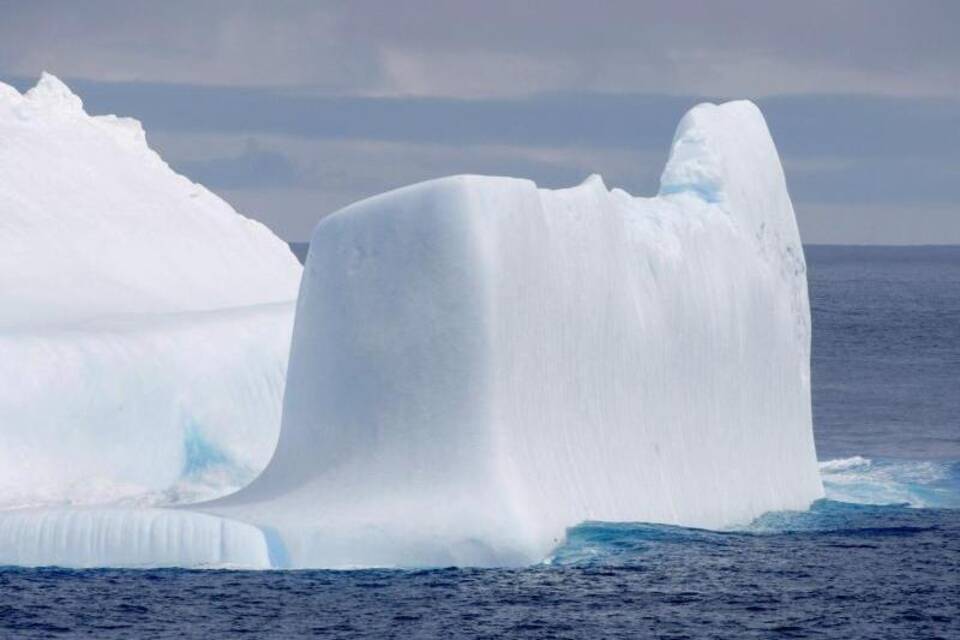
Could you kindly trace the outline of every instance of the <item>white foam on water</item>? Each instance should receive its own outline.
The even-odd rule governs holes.
[[[859,456],[822,461],[820,467],[827,499],[862,504],[905,504],[915,507],[954,508],[960,507],[960,463],[944,461],[875,460]]]

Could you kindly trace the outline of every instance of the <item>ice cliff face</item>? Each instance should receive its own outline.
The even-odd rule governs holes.
[[[55,77],[47,74],[25,95],[0,82],[0,507],[128,501],[167,502],[219,494],[248,482],[264,465],[276,440],[293,311],[301,268],[284,243],[261,224],[241,216],[216,195],[172,171],[147,145],[142,126],[133,119],[86,115],[80,99]]]
[[[658,196],[638,199],[593,177],[577,187],[552,192],[521,179],[460,176],[417,184],[352,205],[322,221],[314,231],[298,305],[280,441],[268,468],[247,489],[200,509],[268,527],[282,541],[289,566],[321,567],[531,563],[544,558],[569,527],[584,520],[645,521],[714,528],[747,522],[766,511],[805,508],[822,494],[812,437],[809,374],[810,322],[802,248],[778,156],[761,113],[749,102],[697,106],[680,122]]]

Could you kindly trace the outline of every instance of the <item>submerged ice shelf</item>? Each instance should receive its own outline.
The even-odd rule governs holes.
[[[571,189],[546,190],[525,179],[459,176],[421,183],[357,203],[324,219],[314,231],[297,307],[279,441],[264,472],[236,494],[173,512],[129,509],[0,511],[0,562],[94,565],[221,565],[342,568],[364,566],[511,565],[539,562],[563,539],[567,528],[585,520],[643,521],[716,528],[745,523],[767,511],[805,508],[823,494],[812,441],[809,370],[810,322],[803,252],[779,160],[762,115],[750,102],[699,105],[682,118],[657,196],[641,199],[607,186],[596,176]],[[259,385],[255,380],[224,381],[198,389],[198,400],[221,410]],[[206,435],[191,445],[183,448],[209,460]],[[270,358],[262,354],[250,359],[259,368]],[[218,328],[216,345],[230,343]]]

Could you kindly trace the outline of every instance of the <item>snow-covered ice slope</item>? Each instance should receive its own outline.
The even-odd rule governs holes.
[[[0,508],[57,504],[166,503],[216,496],[246,484],[267,463],[277,437],[294,305],[301,269],[285,244],[261,224],[238,215],[222,199],[173,171],[147,146],[144,131],[134,119],[86,115],[79,98],[57,79],[47,74],[25,95],[0,82]]]
[[[176,312],[214,309],[295,300],[301,270],[287,246],[262,224],[238,215],[227,203],[200,185],[172,171],[147,144],[140,122],[127,118],[86,115],[79,98],[55,77],[45,73],[35,87],[23,95],[0,82],[0,327],[39,326],[121,313]]]
[[[661,522],[715,528],[744,523],[768,510],[803,509],[823,494],[812,439],[809,370],[810,323],[803,253],[779,158],[759,109],[747,101],[694,107],[680,122],[657,197],[640,199],[606,187],[596,175],[575,188],[551,191],[521,179],[460,176],[422,183],[359,202],[321,221],[314,232],[300,293],[279,445],[265,472],[244,490],[199,508],[269,528],[283,544],[286,565],[300,567],[532,563],[543,559],[570,526],[584,520]]]

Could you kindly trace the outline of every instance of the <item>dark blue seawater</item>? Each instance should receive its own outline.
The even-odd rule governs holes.
[[[814,326],[813,371],[814,416],[819,456],[828,497],[807,512],[771,513],[739,531],[716,532],[647,524],[585,523],[571,530],[566,543],[543,565],[517,570],[352,571],[249,572],[245,571],[0,569],[0,637],[189,638],[253,637],[486,638],[960,638],[960,360],[960,248],[807,247]]]
[[[819,459],[856,455],[916,459],[960,459],[960,247],[838,247],[814,246],[806,248],[814,336],[812,360],[814,419]]]

